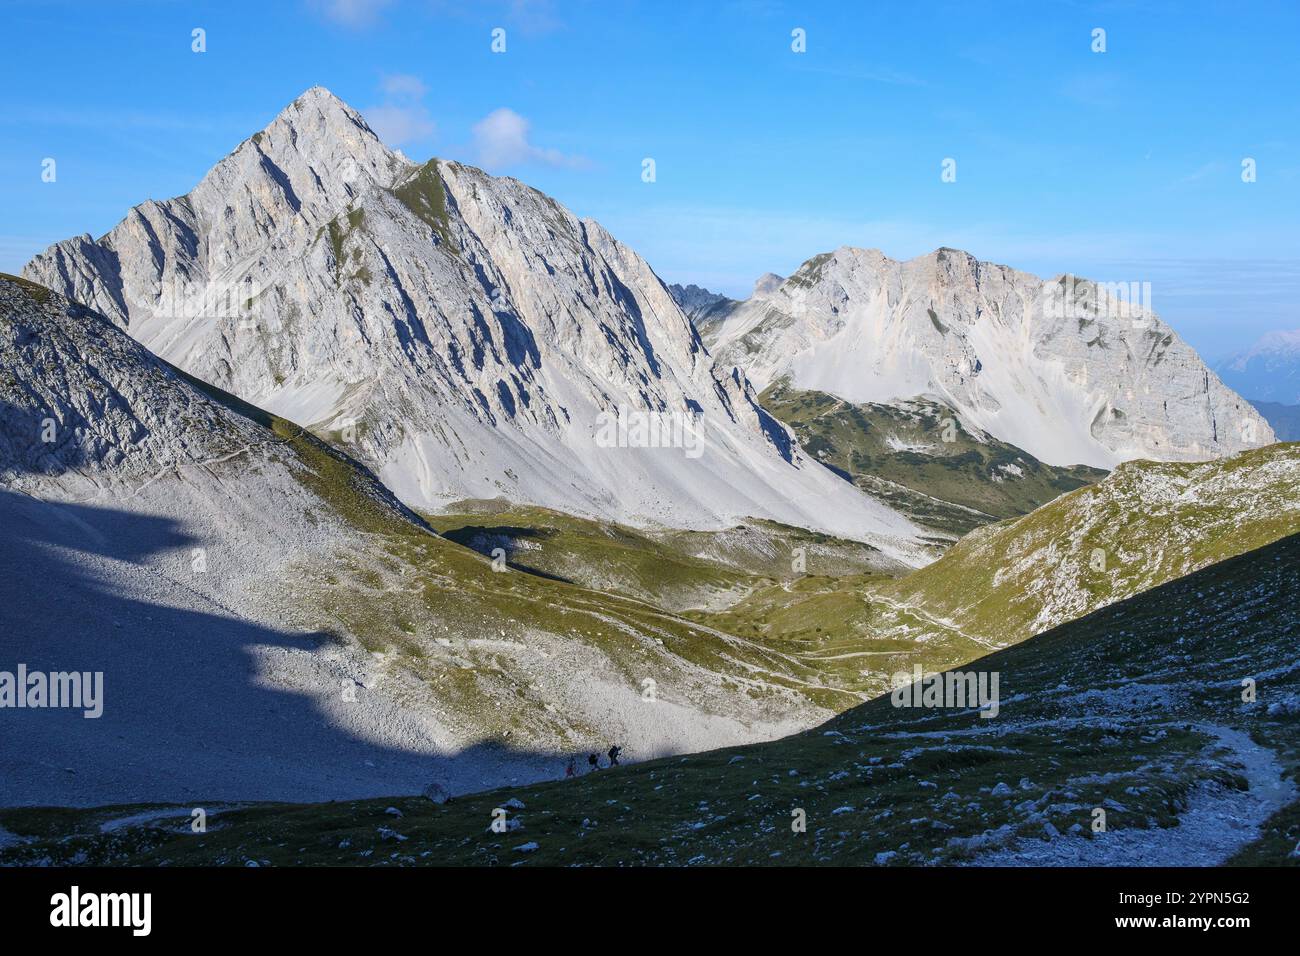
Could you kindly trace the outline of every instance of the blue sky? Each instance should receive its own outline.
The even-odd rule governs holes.
[[[812,255],[844,244],[879,248],[900,259],[947,245],[1044,275],[1070,271],[1107,281],[1150,281],[1156,309],[1212,361],[1270,330],[1300,326],[1300,3],[830,3],[532,0],[281,0],[206,2],[0,0],[0,271],[16,272],[31,254],[70,234],[107,232],[136,202],[188,192],[207,169],[309,86],[323,84],[368,116],[387,141],[417,159],[442,155],[519,177],[602,224],[643,254],[663,277],[742,295],[764,271],[787,274]],[[206,30],[207,52],[191,52],[191,30]],[[42,160],[57,160],[57,182],[41,182]],[[1241,162],[1255,159],[1258,181],[1242,183]],[[492,53],[492,29],[505,29],[506,53]],[[642,160],[655,159],[656,182],[642,182]],[[956,182],[941,182],[941,165],[956,160]],[[791,50],[795,28],[806,31],[806,53]],[[1105,29],[1106,52],[1092,52],[1095,28]]]

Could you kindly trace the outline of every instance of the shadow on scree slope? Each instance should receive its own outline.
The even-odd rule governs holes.
[[[0,709],[0,806],[89,806],[140,802],[274,800],[315,801],[418,792],[433,780],[459,793],[557,776],[562,757],[485,743],[454,752],[441,751],[431,739],[417,751],[378,743],[341,726],[319,703],[338,696],[342,685],[327,670],[320,675],[318,693],[297,693],[270,685],[259,676],[258,649],[296,653],[314,674],[324,665],[309,653],[336,639],[332,635],[272,629],[240,618],[185,584],[194,538],[174,520],[97,506],[44,501],[0,487],[0,671],[103,671],[103,715],[96,720],[70,709]],[[403,721],[394,710],[384,720]]]

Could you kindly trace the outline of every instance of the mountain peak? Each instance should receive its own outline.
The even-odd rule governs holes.
[[[1051,465],[1085,464],[1109,468],[1126,459],[1197,460],[1230,454],[1274,440],[1266,422],[1243,400],[1211,375],[1199,357],[1147,307],[1123,308],[1123,301],[1110,293],[1058,305],[1041,278],[947,247],[901,262],[874,250],[843,246],[808,259],[776,291],[755,297],[732,312],[707,345],[719,363],[741,365],[759,390],[787,375],[802,390],[825,392],[854,403],[889,403],[924,396],[938,399],[963,414],[961,419]]]
[[[298,138],[305,137],[312,142],[331,137],[340,137],[346,141],[370,141],[382,147],[380,140],[358,111],[354,109],[325,87],[317,85],[309,88],[284,107],[268,125],[244,142],[260,147],[278,134],[286,134],[296,147]]]
[[[326,87],[319,85],[314,85],[302,93],[294,100],[294,104],[324,101],[339,105],[346,106],[345,102]]]
[[[756,517],[857,538],[876,547],[883,567],[924,561],[929,554],[911,521],[810,460],[758,404],[752,390],[713,362],[696,331],[649,265],[592,220],[581,220],[554,200],[520,182],[449,161],[410,166],[388,150],[350,109],[319,88],[310,90],[222,162],[186,198],[139,206],[99,244],[64,243],[29,263],[23,275],[95,305],[133,338],[185,372],[321,434],[343,435],[352,455],[371,464],[396,494],[431,511],[454,501],[500,497],[605,519],[715,529]],[[609,421],[632,414],[702,438],[609,439]]]
[[[1269,332],[1258,339],[1246,354],[1253,355],[1268,353],[1293,354],[1300,353],[1300,329],[1295,330],[1278,330]]]
[[[783,277],[771,272],[768,272],[761,276],[755,281],[751,295],[753,298],[769,295],[777,289],[785,280]]]
[[[387,148],[357,111],[323,86],[313,86],[294,99],[264,128],[251,136],[211,170],[189,196],[196,208],[209,210],[209,215],[222,215],[232,196],[256,197],[249,210],[266,210],[271,203],[303,218],[312,229],[335,215],[372,182],[387,187],[409,163]]]
[[[318,85],[310,88],[298,96],[279,113],[273,123],[283,121],[292,125],[298,121],[303,114],[323,116],[363,128],[366,132],[378,139],[360,113],[328,89]]]

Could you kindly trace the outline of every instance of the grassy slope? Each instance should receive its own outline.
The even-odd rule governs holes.
[[[298,459],[297,478],[327,505],[300,518],[307,522],[339,520],[366,535],[365,547],[351,547],[324,564],[303,562],[289,581],[268,581],[265,588],[294,610],[297,625],[328,633],[369,652],[388,683],[409,689],[413,706],[428,707],[464,747],[485,743],[551,751],[570,748],[586,737],[605,736],[567,695],[586,680],[619,687],[637,696],[647,676],[657,683],[662,700],[706,713],[766,720],[809,719],[859,703],[867,691],[851,657],[821,660],[823,649],[782,627],[736,628],[704,611],[685,617],[671,612],[674,607],[722,607],[758,589],[771,590],[796,577],[791,555],[803,548],[808,569],[825,576],[859,573],[879,559],[869,547],[763,521],[719,533],[672,531],[644,533],[534,509],[437,520],[453,538],[469,524],[490,528],[509,527],[511,539],[542,546],[514,563],[567,581],[523,573],[497,573],[473,551],[431,533],[423,520],[402,506],[362,465],[301,428],[173,368],[173,372],[217,402],[269,429]],[[556,672],[556,655],[567,660],[567,672]]]
[[[797,549],[802,549],[806,571],[831,576],[863,573],[879,563],[878,553],[866,545],[764,520],[719,532],[638,529],[616,523],[577,517],[541,507],[512,505],[501,501],[462,502],[452,513],[426,516],[429,523],[446,537],[486,555],[501,547],[512,567],[651,602],[670,610],[725,607],[759,587],[802,576],[795,563]]]
[[[509,566],[648,601],[669,609],[708,605],[720,601],[727,604],[748,591],[754,576],[740,569],[687,554],[658,541],[648,533],[617,524],[584,519],[543,508],[501,505],[497,508],[484,507],[469,513],[429,515],[428,522],[447,538],[488,556],[496,549],[504,550]]]
[[[762,404],[776,417],[793,428],[806,449],[824,463],[849,476],[860,487],[927,526],[949,535],[960,535],[992,521],[1024,515],[1064,493],[1100,479],[1106,472],[1085,466],[1057,467],[1044,464],[1020,449],[990,437],[982,441],[964,429],[951,410],[936,402],[919,400],[894,405],[849,403],[822,392],[795,390],[782,380],[768,387],[761,396]],[[947,422],[953,441],[943,441]]]
[[[1098,485],[1070,493],[1025,517],[975,531],[929,567],[899,579],[877,572],[828,540],[821,553],[811,544],[807,574],[790,574],[791,541],[780,541],[764,552],[752,539],[742,539],[754,563],[750,577],[730,576],[714,559],[702,567],[687,555],[697,544],[679,534],[654,540],[641,533],[533,510],[512,510],[487,523],[481,516],[437,518],[443,528],[494,528],[532,547],[514,557],[521,564],[587,584],[672,606],[709,630],[735,635],[799,667],[798,678],[819,686],[812,699],[837,709],[885,691],[891,675],[919,664],[928,671],[952,667],[1210,564],[1300,531],[1300,446],[1278,445],[1224,461],[1201,464],[1131,463]],[[1106,554],[1104,572],[1092,569],[1094,548]],[[737,596],[731,603],[706,603],[707,594]]]
[[[839,710],[879,693],[890,673],[919,661],[926,667],[939,669],[979,656],[988,648],[954,633],[921,643],[899,626],[893,611],[872,600],[873,589],[890,583],[890,574],[873,569],[874,553],[861,545],[763,521],[722,532],[650,532],[566,515],[544,509],[477,502],[471,512],[428,516],[429,523],[449,538],[485,554],[501,546],[511,566],[667,608],[704,627],[705,633],[722,632],[766,649],[813,686],[805,689],[812,700]],[[803,549],[806,571],[794,571],[792,557],[797,547]]]
[[[877,598],[908,608],[923,608],[935,633],[955,630],[972,638],[1003,646],[1198,569],[1300,531],[1300,444],[1278,444],[1222,460],[1203,463],[1128,462],[1099,484],[1073,492],[1018,520],[979,530],[966,537],[937,562],[878,590]]]
[[[1230,795],[1246,786],[1240,763],[1215,744],[1211,727],[1237,729],[1272,751],[1292,781],[1300,763],[1300,674],[1293,649],[1300,632],[1300,536],[1294,536],[1122,602],[970,665],[1001,674],[1001,714],[986,721],[971,711],[894,708],[886,696],[846,713],[819,729],[771,743],[655,761],[565,781],[484,793],[440,806],[416,798],[309,805],[261,805],[221,812],[206,835],[189,833],[187,805],[173,819],[101,833],[99,823],[140,809],[0,811],[0,826],[32,842],[0,852],[0,863],[67,861],[121,864],[466,864],[659,864],[960,863],[988,847],[1043,844],[1047,823],[1077,843],[1149,835],[1176,827],[1187,806],[1205,793]],[[1300,835],[1300,803],[1282,810],[1234,860],[1239,863],[1296,863],[1290,853]],[[510,813],[521,828],[502,835],[489,831],[493,810],[513,798],[525,806]],[[1259,702],[1242,703],[1239,682],[1247,676],[1258,680]],[[1108,833],[1090,835],[1093,807],[1108,809]],[[793,833],[790,824],[795,808],[807,814],[807,833]],[[1196,858],[1195,833],[1183,845]]]
[[[497,573],[479,554],[434,534],[424,521],[404,506],[362,465],[295,424],[256,407],[158,360],[165,367],[214,401],[264,427],[296,461],[295,477],[321,499],[321,507],[297,516],[303,523],[338,522],[360,533],[330,561],[301,561],[290,576],[265,582],[265,591],[291,609],[297,626],[331,634],[372,654],[374,666],[416,706],[430,708],[464,746],[485,743],[552,752],[590,736],[603,737],[608,728],[591,726],[578,698],[585,681],[619,688],[636,700],[646,677],[656,680],[662,700],[705,713],[777,721],[803,714],[806,720],[856,702],[855,696],[821,686],[816,669],[772,647],[709,629],[641,601],[512,571]],[[12,280],[39,300],[51,294],[37,285]],[[563,654],[568,669],[555,668],[555,655]]]
[[[685,616],[781,649],[821,672],[823,683],[851,690],[863,701],[887,689],[891,675],[919,664],[927,670],[941,670],[978,657],[996,646],[955,628],[937,625],[920,609],[891,604],[880,596],[895,580],[879,573],[841,576],[809,575],[792,582],[779,582],[758,589],[726,610],[712,613],[690,612]]]
[[[446,192],[439,167],[439,160],[433,159],[415,169],[391,190],[392,194],[435,231],[445,248],[453,255],[458,254],[451,232]]]
[[[765,551],[723,547],[704,533],[666,532],[667,545],[632,531],[538,509],[516,509],[483,522],[483,515],[429,519],[445,537],[427,534],[424,520],[404,509],[362,466],[293,424],[191,380],[235,409],[270,427],[289,442],[305,466],[298,477],[352,525],[372,536],[367,552],[342,555],[329,570],[305,569],[289,597],[309,613],[312,628],[348,636],[400,674],[416,678],[428,691],[439,717],[463,729],[465,744],[487,740],[562,749],[586,734],[601,734],[556,706],[555,685],[538,679],[537,669],[555,668],[535,652],[541,636],[571,643],[569,654],[593,653],[602,664],[602,675],[638,690],[647,675],[657,682],[662,698],[722,715],[757,704],[773,720],[808,707],[840,710],[862,700],[860,682],[806,657],[781,634],[732,634],[706,613],[683,616],[665,610],[651,599],[743,592],[770,578],[689,553],[710,548],[759,569],[774,559]],[[475,534],[458,535],[467,520],[485,528],[515,527],[512,537],[543,544],[512,565],[526,570],[499,572],[471,547]],[[857,558],[861,547],[797,529],[778,529],[760,539],[786,562],[791,540],[815,550]]]

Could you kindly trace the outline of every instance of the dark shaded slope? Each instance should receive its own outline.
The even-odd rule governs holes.
[[[37,841],[0,855],[0,861],[67,859],[82,849],[97,862],[241,864],[250,859],[284,863],[623,864],[926,864],[1033,858],[1035,862],[1212,864],[1235,854],[1244,862],[1290,863],[1300,817],[1293,805],[1265,822],[1278,803],[1296,799],[1293,782],[1300,753],[1300,668],[1300,536],[1293,536],[1139,595],[967,666],[967,670],[999,675],[999,715],[983,719],[974,710],[897,708],[884,696],[807,733],[771,743],[655,761],[568,781],[487,793],[439,807],[421,798],[322,805],[268,805],[227,813],[221,830],[199,837],[149,826],[106,837],[93,832],[93,816],[27,812],[0,814],[0,825]],[[501,835],[489,831],[493,811],[512,797],[522,801],[518,828]],[[1107,831],[1092,833],[1097,808],[1106,811]],[[1257,700],[1242,702],[1245,680],[1253,681]],[[391,804],[404,812],[400,820],[384,813]],[[801,812],[807,832],[791,830]]]

